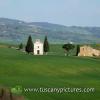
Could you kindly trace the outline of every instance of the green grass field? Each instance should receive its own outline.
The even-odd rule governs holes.
[[[9,48],[4,47],[0,47],[0,86],[3,87],[15,87],[16,85],[20,85],[27,88],[30,87],[37,88],[44,87],[59,88],[68,87],[73,88],[71,87],[84,88],[84,87],[91,88],[95,88],[95,92],[93,93],[49,93],[36,93],[30,92],[26,93],[24,91],[22,95],[23,95],[30,100],[90,100],[100,100],[100,58],[79,57],[67,57],[63,56],[63,53],[61,56],[62,49],[60,52],[59,50],[59,55],[38,56],[29,55],[19,51]],[[54,47],[51,48],[51,54],[53,50],[57,54],[58,49],[54,49]]]

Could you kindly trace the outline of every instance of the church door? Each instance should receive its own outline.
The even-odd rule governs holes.
[[[40,50],[37,50],[37,54],[40,54]]]

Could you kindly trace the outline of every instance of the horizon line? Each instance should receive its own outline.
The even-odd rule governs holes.
[[[68,27],[84,27],[82,28],[87,27],[95,27],[100,28],[100,26],[92,25],[66,25],[58,23],[55,23],[47,21],[27,21],[22,19],[14,18],[1,17],[0,18],[0,19],[4,19],[13,20],[20,21],[26,23],[36,23],[34,22],[39,23],[45,23],[57,25]]]

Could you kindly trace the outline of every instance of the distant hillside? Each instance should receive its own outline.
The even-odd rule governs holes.
[[[23,42],[25,43],[28,36],[31,35],[32,35],[33,39],[34,42],[36,38],[41,38],[39,39],[43,40],[45,35],[47,35],[50,42],[53,43],[65,43],[69,42],[80,43],[100,43],[100,27],[84,27],[70,26],[66,26],[55,24],[53,24],[45,22],[35,22],[29,23],[22,21],[18,20],[14,20],[5,18],[0,18],[0,42],[3,43],[18,43]]]

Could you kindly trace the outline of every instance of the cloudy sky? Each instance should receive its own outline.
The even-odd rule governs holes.
[[[23,20],[29,22],[33,21],[34,22],[49,22],[53,23],[60,24],[68,26],[76,25],[79,26],[100,26],[100,0],[0,0],[0,17],[15,19]]]

